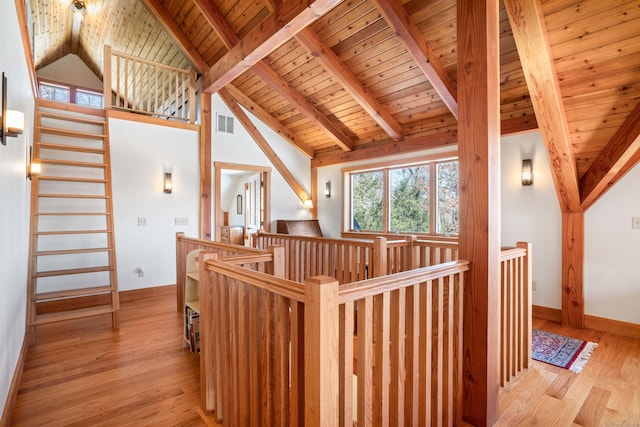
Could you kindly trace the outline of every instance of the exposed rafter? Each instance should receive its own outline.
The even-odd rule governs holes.
[[[252,30],[219,61],[207,71],[205,81],[205,92],[212,93],[222,88],[272,52],[304,28],[319,18],[343,0],[301,0],[299,1],[289,1],[281,4],[257,27]]]
[[[350,151],[353,146],[352,141],[325,116],[320,112],[311,104],[285,80],[273,70],[269,66],[266,62],[260,60],[252,67],[252,71],[267,83],[282,96],[290,102],[306,117],[311,120],[322,129],[345,151]],[[229,50],[232,49],[241,42],[239,36],[235,33],[218,8],[204,0],[195,0],[196,4],[200,9],[213,29]],[[307,153],[312,153],[311,149],[305,146],[299,139],[295,145]],[[249,108],[246,104],[244,108]]]
[[[324,43],[314,31],[309,28],[305,28],[296,35],[296,40],[307,48],[313,56],[323,64],[332,75],[336,78],[338,82],[387,133],[391,137],[396,141],[403,140],[402,127],[378,101],[364,86],[332,50],[329,46]]]
[[[310,159],[314,157],[315,153],[308,145],[301,141],[299,137],[289,130],[250,98],[230,83],[226,88],[234,99],[246,109],[248,110],[280,136],[288,141],[302,153]]]
[[[588,208],[615,183],[621,172],[626,172],[636,164],[629,161],[640,152],[640,102],[629,115],[625,121],[591,165],[581,180],[581,197],[583,211]]]
[[[388,24],[398,35],[409,52],[430,82],[444,103],[456,119],[458,118],[458,105],[456,99],[456,85],[447,73],[423,37],[420,31],[402,5],[398,0],[372,0],[372,2],[384,17]]]
[[[157,19],[176,42],[184,54],[196,68],[200,75],[209,69],[209,65],[206,61],[200,54],[189,37],[183,31],[173,19],[162,4],[160,0],[142,0],[147,8]]]
[[[236,117],[251,136],[260,148],[278,171],[300,199],[303,201],[311,198],[299,182],[295,178],[264,137],[235,100],[226,88],[221,88],[218,93],[225,103],[232,111]]]
[[[562,212],[580,212],[581,208],[576,167],[567,120],[548,40],[546,27],[539,0],[503,0],[509,19],[539,127],[548,152],[553,178]]]

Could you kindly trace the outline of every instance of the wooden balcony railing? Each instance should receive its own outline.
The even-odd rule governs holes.
[[[104,46],[104,104],[106,109],[117,109],[156,117],[172,119],[193,123],[196,119],[196,76],[194,70],[184,70],[149,61],[119,52],[112,51],[110,46]]]

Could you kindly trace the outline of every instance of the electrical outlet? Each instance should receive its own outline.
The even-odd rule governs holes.
[[[534,280],[532,280],[532,290],[535,291],[537,290],[537,282]]]
[[[187,225],[189,224],[188,217],[175,217],[174,220],[174,224],[177,225]]]
[[[136,271],[138,275],[139,279],[140,278],[144,277],[144,268],[142,267],[137,267]]]
[[[632,228],[635,229],[640,229],[640,217],[632,217]]]
[[[138,217],[138,226],[147,226],[147,217]]]

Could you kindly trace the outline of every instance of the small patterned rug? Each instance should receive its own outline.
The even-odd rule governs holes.
[[[567,369],[577,373],[582,371],[593,351],[597,347],[598,343],[585,341],[552,333],[534,329],[532,332],[532,355],[533,359]]]

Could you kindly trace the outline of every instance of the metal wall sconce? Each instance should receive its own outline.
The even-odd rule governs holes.
[[[172,174],[170,173],[164,173],[164,180],[163,189],[164,193],[168,193],[168,194],[172,193]]]
[[[24,132],[24,114],[21,112],[13,110],[7,110],[7,79],[3,71],[2,76],[2,92],[1,119],[0,140],[2,145],[6,145],[6,136],[16,137]]]
[[[27,179],[31,180],[33,176],[38,175],[41,173],[41,164],[36,162],[36,163],[33,162],[32,153],[32,148],[33,147],[29,146],[29,154],[27,160]]]
[[[331,196],[331,181],[326,181],[325,185],[325,189],[324,194],[325,198],[330,198]]]
[[[524,186],[528,186],[533,184],[532,159],[524,159],[522,163],[522,185]]]

